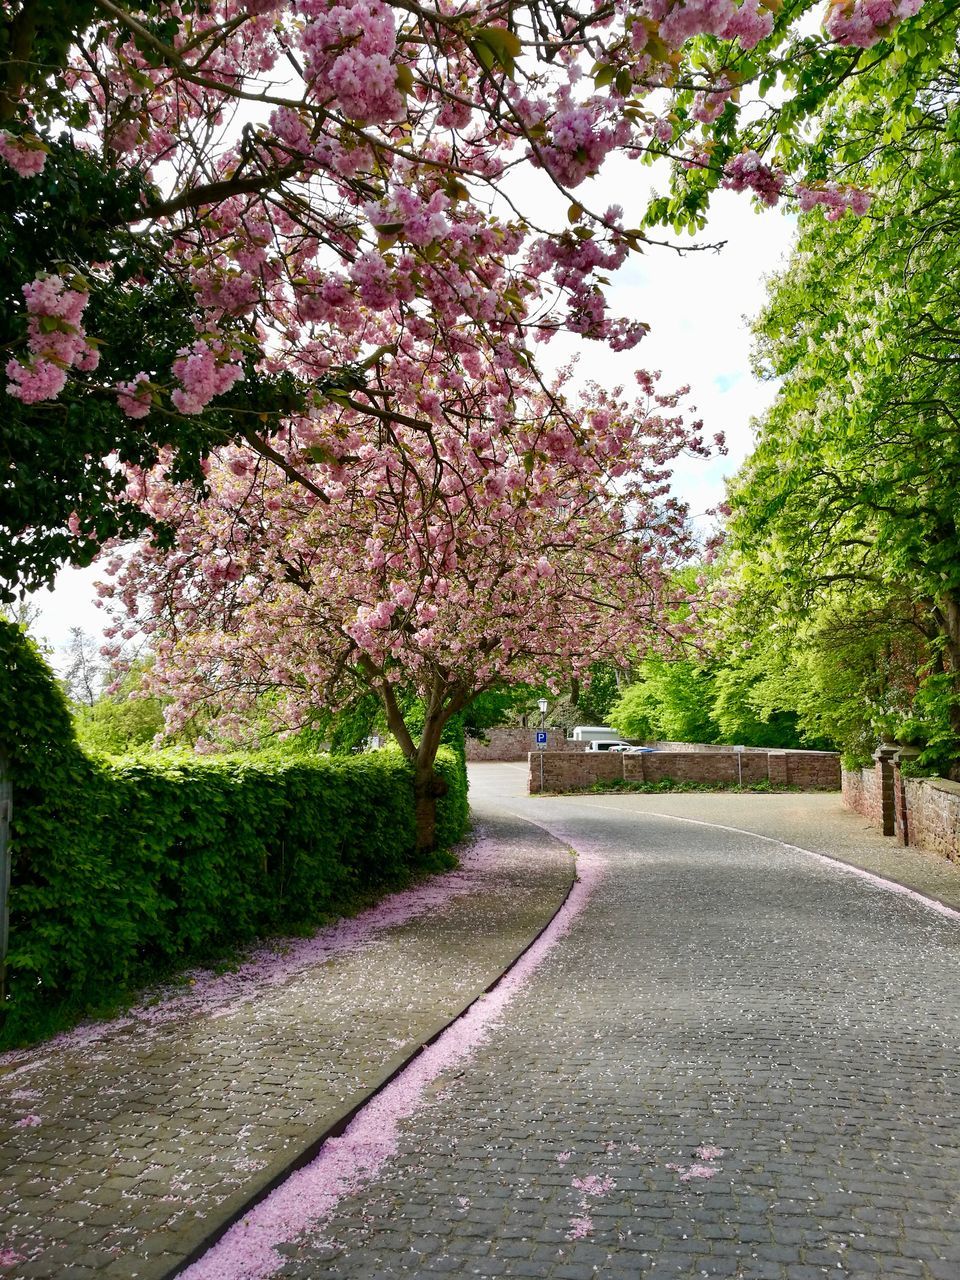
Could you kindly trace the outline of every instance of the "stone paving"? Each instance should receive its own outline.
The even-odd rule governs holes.
[[[606,870],[582,914],[501,1014],[473,1055],[435,1080],[422,1107],[400,1123],[398,1148],[365,1188],[358,1185],[309,1231],[289,1234],[278,1274],[299,1280],[390,1280],[403,1276],[524,1276],[555,1280],[730,1276],[753,1280],[915,1276],[925,1280],[960,1280],[958,1077],[960,922],[774,842],[773,838],[850,860],[960,906],[960,873],[875,835],[830,796],[679,795],[537,798],[524,796],[522,767],[474,765],[472,797],[492,840],[458,892],[321,963],[258,967],[219,999],[208,992],[169,1020],[148,1018],[0,1065],[0,1256],[0,1276],[155,1277],[169,1272],[205,1230],[456,1009],[467,1003],[553,912],[570,882],[569,844]],[[203,1264],[216,1280],[246,1280],[254,1271],[218,1268],[213,1252]]]
[[[605,860],[606,874],[567,939],[550,954],[471,1061],[438,1080],[432,1103],[401,1125],[399,1150],[369,1187],[344,1198],[330,1218],[282,1247],[288,1279],[389,1280],[403,1276],[524,1276],[558,1280],[725,1276],[764,1280],[913,1276],[928,1280],[960,1277],[960,1155],[958,1050],[960,1046],[960,923],[844,871],[754,837],[624,810],[625,801],[523,799],[505,771],[489,767],[481,780],[505,806],[537,818],[560,838]],[[744,826],[769,797],[741,797],[721,811],[714,797],[697,797],[716,822]],[[824,810],[805,824],[826,849],[833,833]]]
[[[50,1046],[0,1059],[0,1277],[147,1278],[163,1276],[201,1241],[215,1222],[241,1204],[492,982],[555,913],[573,881],[573,861],[567,848],[536,826],[493,816],[464,859],[464,869],[394,897],[383,908],[283,950],[262,952],[237,975],[199,976],[195,985],[118,1023],[85,1029]]]
[[[576,798],[580,805],[587,804],[613,812],[673,815],[683,819],[739,827],[820,853],[893,880],[960,910],[960,870],[956,865],[928,851],[899,845],[893,837],[885,837],[862,817],[845,807],[838,792],[820,793],[747,793],[625,794]],[[559,797],[557,812],[563,812],[562,806],[573,801],[575,797]]]

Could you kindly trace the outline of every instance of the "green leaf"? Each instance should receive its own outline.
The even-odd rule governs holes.
[[[516,34],[502,27],[484,27],[474,29],[472,33],[471,45],[478,59],[488,72],[497,64],[512,78],[515,70],[515,62],[521,51],[522,45]]]

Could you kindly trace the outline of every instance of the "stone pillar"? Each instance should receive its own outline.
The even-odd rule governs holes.
[[[878,815],[882,832],[886,836],[893,836],[895,832],[895,813],[893,760],[898,750],[897,745],[882,743],[873,754],[875,762],[876,781],[879,809]]]
[[[903,763],[914,759],[921,753],[917,747],[900,747],[893,760],[894,821],[896,838],[899,844],[906,846],[910,844],[909,818],[907,806],[906,793],[901,767]]]
[[[786,751],[767,751],[767,769],[769,782],[774,786],[788,786],[788,763]]]

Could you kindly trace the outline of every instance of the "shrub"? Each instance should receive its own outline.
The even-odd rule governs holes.
[[[411,767],[393,750],[348,757],[253,755],[201,759],[172,753],[94,763],[78,747],[65,700],[38,653],[18,629],[0,620],[0,710],[14,791],[9,994],[0,1023],[0,1045],[31,1039],[53,1009],[78,1015],[186,962],[207,961],[264,935],[301,928],[352,908],[378,893],[401,885],[417,872]],[[448,845],[461,838],[467,822],[466,778],[461,755],[445,746],[437,765],[449,785],[438,811],[438,837]]]

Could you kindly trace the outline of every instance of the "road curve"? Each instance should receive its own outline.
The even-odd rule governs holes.
[[[480,812],[512,813],[544,825],[603,870],[580,916],[505,1008],[485,1042],[433,1083],[425,1104],[400,1125],[398,1150],[370,1184],[345,1197],[325,1224],[283,1246],[285,1277],[384,1280],[404,1276],[518,1276],[566,1279],[731,1276],[754,1280],[809,1280],[825,1276],[960,1279],[958,1078],[960,921],[771,840],[586,799],[525,798],[516,765],[474,770],[474,803]]]

